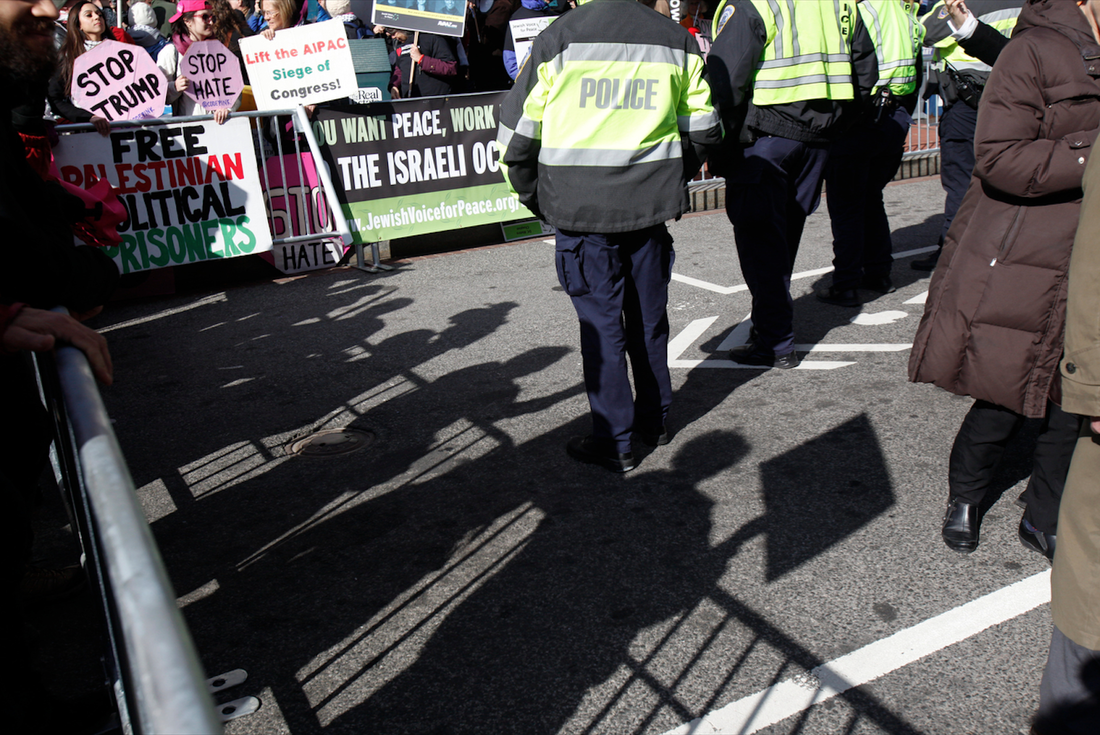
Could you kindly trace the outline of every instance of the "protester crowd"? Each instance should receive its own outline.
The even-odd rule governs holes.
[[[752,305],[750,339],[728,353],[734,364],[780,369],[797,368],[790,280],[805,220],[818,206],[826,183],[836,269],[817,295],[824,308],[852,308],[894,291],[890,231],[881,192],[897,171],[922,89],[945,102],[940,120],[944,223],[935,254],[911,265],[933,271],[925,312],[910,356],[909,377],[975,400],[952,447],[942,539],[954,551],[971,552],[980,544],[981,504],[1006,447],[1028,417],[1042,421],[1018,531],[1022,544],[1053,561],[1053,634],[1034,734],[1100,732],[1100,691],[1093,672],[1100,664],[1100,412],[1097,302],[1100,164],[1090,163],[1100,112],[1100,0],[840,0],[830,3],[689,0],[678,28],[664,0],[471,0],[462,38],[377,26],[352,12],[348,0],[321,0],[312,18],[343,22],[348,39],[384,38],[391,63],[390,90],[395,99],[510,89],[501,109],[498,144],[507,182],[525,206],[557,229],[557,276],[577,311],[593,432],[568,442],[569,456],[618,473],[635,469],[632,439],[657,447],[671,442],[667,299],[673,251],[665,223],[688,211],[687,183],[703,165],[726,180],[726,208]],[[312,21],[305,0],[135,0],[116,9],[108,0],[71,0],[58,11],[50,0],[0,0],[0,99],[4,103],[0,209],[6,239],[20,244],[0,277],[0,361],[6,400],[0,486],[20,512],[7,516],[4,595],[33,583],[71,585],[74,581],[29,568],[31,499],[49,440],[26,355],[66,341],[85,350],[100,381],[111,382],[111,364],[104,340],[79,322],[102,308],[119,280],[114,263],[97,248],[73,245],[72,228],[85,217],[85,204],[49,177],[49,120],[87,122],[106,136],[110,122],[72,102],[73,70],[78,58],[108,39],[134,45],[151,56],[166,79],[173,115],[201,114],[179,60],[192,43],[216,39],[240,59],[240,40],[257,33],[267,38]],[[627,80],[625,93],[602,91],[584,57],[565,53],[577,42],[618,48],[599,72]],[[519,55],[509,20],[560,18],[538,37],[527,59]],[[406,7],[450,14],[455,0],[409,1]],[[640,61],[650,64],[662,83],[630,82]],[[926,47],[934,57],[932,79],[921,79]],[[625,49],[635,42],[656,56],[634,57]],[[73,318],[42,311],[57,304],[69,307]],[[31,680],[22,696],[43,697]],[[231,112],[210,110],[220,124]]]

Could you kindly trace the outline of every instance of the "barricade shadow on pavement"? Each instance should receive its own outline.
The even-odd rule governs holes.
[[[767,579],[776,579],[857,531],[892,504],[891,484],[872,428],[865,418],[848,421],[761,468],[766,512],[720,543],[711,543],[712,501],[702,487],[719,477],[736,483],[749,443],[736,431],[685,432],[685,440],[656,451],[672,454],[671,467],[616,477],[565,458],[564,440],[587,430],[579,371],[561,363],[571,349],[532,342],[496,359],[478,360],[477,343],[499,329],[516,305],[508,301],[437,316],[439,326],[388,332],[384,320],[413,303],[383,283],[308,278],[295,305],[281,303],[270,287],[231,290],[206,313],[182,312],[153,327],[138,325],[112,343],[118,362],[141,374],[111,390],[112,411],[143,419],[117,426],[137,476],[163,482],[163,500],[171,506],[152,524],[208,671],[244,666],[269,699],[254,728],[263,731],[273,710],[290,732],[537,732],[654,731],[703,714],[724,699],[748,655],[774,658],[775,678],[824,663],[720,583],[728,563],[750,539],[767,534]],[[673,427],[681,432],[760,373],[694,370],[677,391]],[[377,437],[369,448],[333,461],[289,456],[283,450],[291,439],[325,426],[359,428]],[[864,692],[842,694],[866,717],[890,732],[914,732],[910,726]],[[806,462],[833,468],[802,510],[791,493],[807,491],[789,471]],[[546,426],[518,442],[505,426],[534,416]],[[166,331],[183,328],[204,334],[202,357]],[[851,486],[840,462],[856,462],[870,482]],[[841,461],[833,447],[839,442],[861,448]],[[438,364],[441,354],[466,354],[457,366]],[[543,376],[534,398],[528,396],[531,375]]]

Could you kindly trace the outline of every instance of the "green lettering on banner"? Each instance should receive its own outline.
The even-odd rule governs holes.
[[[141,265],[136,255],[137,244],[133,236],[125,234],[121,236],[120,252],[122,269],[123,274],[134,271],[141,270]]]
[[[202,261],[207,259],[206,253],[204,247],[204,240],[203,223],[197,223],[193,225],[184,225],[182,228],[183,236],[187,252],[187,262],[193,262]]]
[[[251,229],[246,226],[250,221],[248,216],[243,215],[238,217],[235,224],[238,232],[242,233],[248,237],[247,241],[243,244],[238,244],[237,247],[244,253],[251,253],[257,244],[257,240]]]

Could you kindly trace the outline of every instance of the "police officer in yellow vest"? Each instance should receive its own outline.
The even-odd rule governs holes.
[[[991,70],[989,65],[966,53],[958,42],[958,30],[950,22],[950,15],[944,0],[937,0],[920,19],[926,30],[924,44],[934,49],[933,66],[939,94],[944,105],[939,124],[941,184],[945,192],[944,219],[939,238],[937,251],[927,258],[914,261],[910,264],[915,270],[929,271],[935,269],[944,238],[969,186],[975,162],[974,139],[977,116],[978,99]],[[1023,4],[1023,0],[967,0],[967,7],[977,20],[990,26],[1006,36],[1010,36]]]
[[[592,413],[592,435],[571,440],[566,447],[571,457],[620,473],[635,468],[631,437],[653,446],[669,442],[666,420],[673,392],[667,363],[668,320],[666,310],[673,255],[672,240],[664,223],[690,210],[687,183],[699,169],[708,148],[721,142],[721,126],[711,101],[699,45],[685,29],[635,0],[590,0],[556,20],[538,36],[512,90],[502,104],[497,141],[507,181],[524,205],[556,228],[556,265],[560,285],[571,297],[579,319],[584,378]],[[637,396],[632,395],[627,369],[628,354]]]
[[[834,254],[832,284],[816,293],[820,301],[854,308],[861,304],[859,288],[883,294],[895,291],[890,274],[893,259],[890,227],[883,201],[883,188],[897,174],[918,98],[924,28],[917,20],[917,0],[862,0],[857,8],[875,44],[880,80],[873,94],[874,107],[832,146],[825,174],[828,194],[826,198],[832,226]]]
[[[806,217],[817,207],[829,145],[870,101],[879,73],[874,47],[853,0],[733,0],[717,10],[714,41],[708,59],[713,93],[729,140],[739,141],[711,170],[727,177],[726,208],[733,227],[742,273],[752,295],[753,335],[749,343],[730,351],[730,359],[740,364],[782,368],[795,368],[800,362],[795,352],[790,277]]]

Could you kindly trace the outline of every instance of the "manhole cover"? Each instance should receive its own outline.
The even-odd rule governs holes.
[[[293,442],[287,447],[287,451],[292,454],[302,456],[324,457],[345,454],[361,449],[373,443],[375,437],[371,432],[347,428],[348,429],[329,430],[318,432]]]

